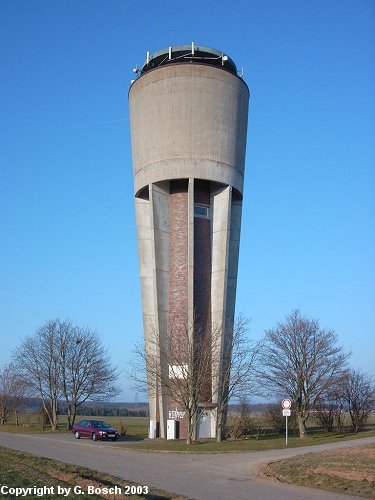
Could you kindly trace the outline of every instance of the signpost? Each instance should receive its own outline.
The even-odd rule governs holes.
[[[288,417],[291,416],[291,407],[292,403],[290,399],[286,398],[282,400],[283,416],[287,417],[286,418],[286,447],[288,444]]]

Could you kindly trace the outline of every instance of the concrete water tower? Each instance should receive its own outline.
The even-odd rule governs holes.
[[[249,91],[242,77],[238,75],[236,65],[227,55],[215,49],[192,44],[170,47],[147,56],[145,64],[138,70],[129,92],[132,147],[137,227],[143,314],[146,349],[149,341],[150,331],[157,331],[161,339],[171,330],[171,321],[198,325],[208,335],[212,325],[220,325],[222,333],[221,344],[232,333],[235,307],[247,126]],[[166,437],[167,419],[180,420],[180,438],[185,434],[184,414],[161,388],[157,393],[149,394],[150,406],[150,437]],[[212,393],[209,404],[202,404],[205,410],[200,429],[200,437],[215,437],[215,414],[216,396]],[[220,366],[211,368],[209,386],[212,390],[220,379]],[[168,359],[161,361],[161,369],[168,369]]]

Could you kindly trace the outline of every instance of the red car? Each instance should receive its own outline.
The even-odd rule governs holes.
[[[78,423],[73,425],[72,431],[74,434],[76,439],[80,439],[82,437],[90,438],[94,441],[99,440],[111,439],[112,441],[116,441],[119,437],[119,433],[112,427],[104,421],[98,420],[83,420]]]

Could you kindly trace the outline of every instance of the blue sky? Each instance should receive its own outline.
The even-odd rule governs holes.
[[[341,344],[352,353],[351,365],[374,375],[375,305],[375,2],[371,0],[264,0],[199,2],[91,0],[0,0],[0,216],[1,230],[0,259],[0,365],[10,359],[11,353],[25,335],[32,333],[47,320],[57,317],[96,329],[117,365],[123,370],[130,366],[132,343],[142,335],[142,327],[127,94],[135,64],[142,65],[147,50],[153,52],[171,45],[195,43],[223,50],[241,67],[251,92],[237,304],[237,312],[251,318],[251,336],[257,340],[295,307],[337,332]],[[124,376],[122,399],[134,400],[135,396]]]

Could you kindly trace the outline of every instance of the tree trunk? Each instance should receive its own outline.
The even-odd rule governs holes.
[[[58,429],[58,425],[57,406],[57,401],[55,400],[53,401],[52,410],[52,421],[53,419],[52,428],[53,431],[57,431]]]
[[[52,431],[58,431],[58,418],[56,412],[54,412],[54,414],[52,416]]]
[[[222,442],[223,438],[223,434],[222,427],[221,423],[219,423],[216,430],[216,441],[218,442]]]
[[[352,424],[353,429],[356,434],[359,432],[360,428],[359,419],[355,416],[353,420],[353,426]]]
[[[305,420],[299,413],[298,418],[298,423],[300,438],[304,439],[305,438],[307,437],[306,430]]]
[[[223,438],[224,431],[224,427],[222,411],[221,412],[218,408],[217,413],[217,419],[216,434],[216,438],[217,442],[222,442]]]
[[[50,404],[50,408],[48,408],[46,402],[43,400],[42,399],[43,409],[44,411],[47,416],[50,423],[52,429],[53,429],[52,406],[51,402]],[[45,424],[44,419],[42,414],[41,417],[41,426],[43,431],[45,428]]]
[[[198,437],[197,432],[197,413],[195,413],[192,418],[192,439],[193,441],[197,441]]]
[[[3,425],[4,425],[9,416],[9,414],[6,408],[2,408],[1,410],[0,419],[0,424]]]
[[[341,409],[337,412],[336,419],[336,425],[337,431],[341,433],[343,430],[344,425],[343,418],[343,413]]]
[[[191,416],[187,417],[189,418],[188,429],[188,433],[186,442],[189,446],[192,442],[192,420]]]
[[[48,410],[46,405],[44,401],[43,402],[43,406],[45,411],[46,411],[48,418],[50,422],[52,431],[56,431],[58,430],[58,426],[57,405],[57,401],[55,400],[50,400],[49,404],[50,408],[50,410]]]
[[[68,401],[67,404],[67,431],[72,430],[72,424],[73,426],[72,417],[72,411],[71,406]]]
[[[189,423],[188,430],[187,444],[192,444],[192,442],[197,441],[197,412],[192,411],[192,415],[191,413],[188,418]]]
[[[77,409],[77,407],[72,403],[67,402],[67,430],[72,430],[73,425],[75,421]]]
[[[77,414],[77,407],[74,403],[73,405],[71,415],[71,425],[74,426],[72,425],[76,422],[75,421]]]

